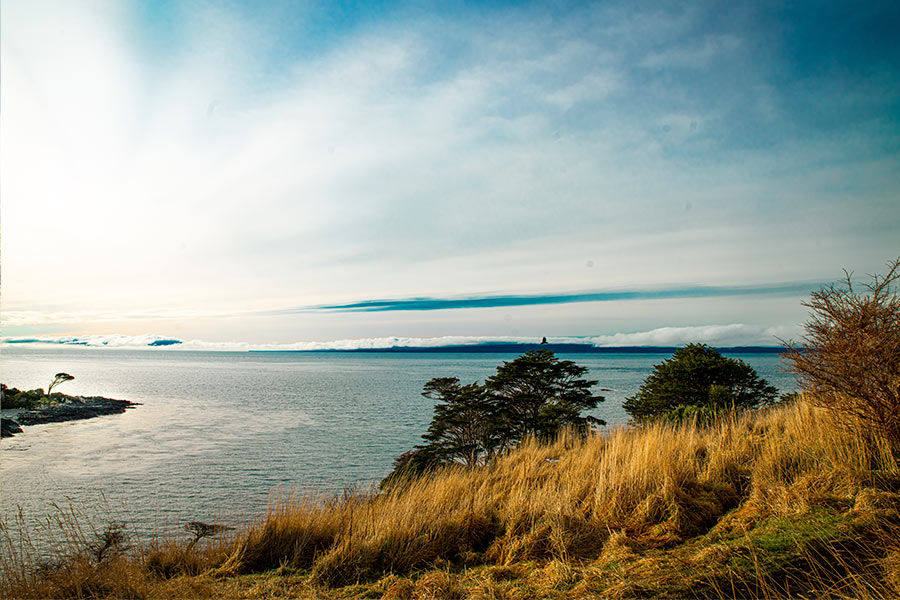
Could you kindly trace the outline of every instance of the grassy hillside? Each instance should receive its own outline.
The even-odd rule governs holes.
[[[33,560],[22,540],[7,539],[0,592],[3,597],[210,597],[395,598],[776,597],[895,598],[900,596],[900,465],[880,439],[832,422],[829,414],[801,402],[727,418],[711,427],[654,425],[643,429],[619,429],[585,440],[569,435],[548,446],[529,442],[484,468],[447,470],[383,494],[284,498],[270,506],[268,517],[246,529],[213,539],[164,541],[144,548],[131,545],[119,529],[86,534],[73,519],[61,524],[80,548],[50,563]]]

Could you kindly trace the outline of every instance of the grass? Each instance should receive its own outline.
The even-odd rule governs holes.
[[[486,467],[449,469],[379,494],[361,492],[336,496],[286,496],[273,501],[265,518],[244,529],[197,541],[173,540],[130,546],[125,532],[94,531],[82,532],[76,518],[58,523],[71,540],[51,565],[36,559],[26,539],[13,539],[7,527],[0,593],[4,598],[245,598],[526,598],[731,597],[894,598],[900,596],[900,465],[883,439],[832,421],[829,413],[803,402],[723,418],[710,427],[664,425],[616,429],[585,439],[567,433],[551,444],[526,443]]]

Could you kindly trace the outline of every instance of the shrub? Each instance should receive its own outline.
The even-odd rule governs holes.
[[[900,276],[900,257],[889,264],[886,276],[870,275],[872,281],[864,286],[865,291],[859,292],[852,286],[852,274],[847,272],[841,285],[834,284],[812,293],[810,301],[803,304],[810,309],[810,319],[805,325],[806,334],[798,345],[790,342],[787,360],[799,377],[800,387],[807,393],[810,401],[838,413],[855,416],[885,435],[895,449],[900,449],[900,297],[892,285]]]
[[[2,393],[2,408],[7,409],[21,408],[30,409],[48,400],[42,389],[22,391],[16,388],[9,388],[4,384],[0,384],[0,393]]]
[[[715,349],[705,344],[691,344],[677,350],[671,358],[655,366],[636,395],[627,399],[622,406],[635,421],[640,422],[661,418],[671,419],[679,417],[710,416],[726,408],[748,408],[774,401],[778,391],[757,375],[754,369],[742,361],[725,357]]]

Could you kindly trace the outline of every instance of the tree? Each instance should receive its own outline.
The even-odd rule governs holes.
[[[810,319],[805,325],[806,332],[800,344],[789,343],[788,362],[799,377],[800,386],[812,403],[840,413],[854,416],[883,433],[896,449],[900,450],[900,296],[892,286],[900,277],[900,258],[889,263],[886,276],[870,275],[871,283],[865,285],[865,291],[860,293],[852,286],[852,274],[845,271],[845,278],[841,286],[831,285],[812,293],[810,301],[802,303],[810,309]]]
[[[493,456],[530,435],[547,439],[566,426],[583,427],[590,423],[604,423],[600,419],[580,416],[583,410],[595,408],[604,398],[590,394],[590,388],[598,382],[581,378],[588,370],[570,361],[560,361],[549,349],[529,352],[497,368],[497,372],[482,385],[476,382],[462,386],[456,377],[434,378],[425,384],[422,395],[436,401],[433,418],[426,433],[422,437],[425,442],[397,458],[392,473],[381,482],[382,487],[410,477],[416,477],[440,465],[460,464],[470,467],[488,462]]]
[[[514,445],[531,434],[544,439],[554,436],[561,428],[568,426],[583,427],[590,423],[605,424],[602,420],[591,417],[580,417],[582,411],[594,408],[605,399],[600,396],[594,396],[590,390],[598,381],[582,379],[589,370],[568,360],[559,360],[551,350],[534,350],[498,367],[496,374],[487,379],[485,387],[499,407],[497,414],[502,420],[502,438],[506,446]]]
[[[446,460],[461,462],[468,466],[476,466],[482,457],[491,457],[501,440],[499,436],[497,406],[484,387],[476,383],[461,386],[457,377],[431,379],[425,386],[422,395],[430,399],[437,400],[432,421],[427,432],[423,437],[435,454]]]
[[[47,395],[49,396],[54,386],[67,381],[73,380],[75,376],[65,373],[57,373],[48,388]]]
[[[641,386],[638,394],[627,399],[623,405],[627,413],[638,423],[659,418],[670,418],[674,415],[691,416],[695,414],[707,416],[727,407],[749,408],[774,401],[778,390],[756,374],[755,370],[741,360],[723,357],[716,349],[704,344],[690,344],[677,350],[671,358],[657,364]]]

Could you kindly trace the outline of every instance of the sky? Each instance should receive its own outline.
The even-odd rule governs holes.
[[[0,10],[0,267],[0,331],[5,341],[29,339],[131,347],[178,339],[187,348],[310,348],[459,343],[500,340],[583,340],[599,345],[675,345],[696,341],[722,345],[770,345],[801,336],[809,293],[852,272],[864,280],[900,254],[900,5],[895,2],[506,2],[271,2],[3,0]]]

